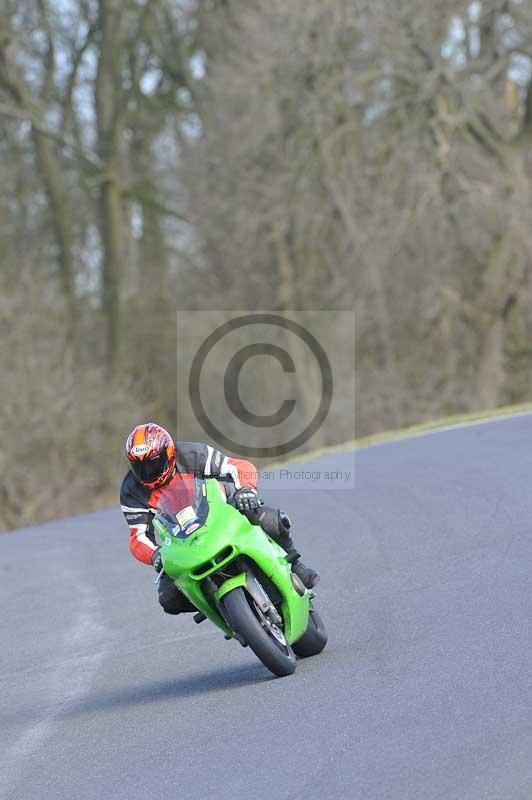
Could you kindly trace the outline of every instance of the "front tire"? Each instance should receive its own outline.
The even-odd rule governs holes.
[[[249,646],[262,663],[276,676],[283,677],[293,673],[296,666],[296,661],[294,653],[279,629],[268,631],[268,625],[264,625],[259,616],[260,612],[255,606],[253,599],[241,588],[236,588],[229,592],[222,599],[228,621],[233,629]]]
[[[301,658],[309,657],[320,653],[324,648],[327,642],[327,633],[323,621],[317,612],[311,608],[309,612],[309,618],[307,628],[304,634],[297,642],[293,644],[293,649],[297,656]]]

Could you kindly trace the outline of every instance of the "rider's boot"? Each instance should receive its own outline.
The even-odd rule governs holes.
[[[291,563],[291,569],[301,580],[307,589],[313,588],[320,581],[320,574],[312,568],[305,565],[299,557],[297,560]]]

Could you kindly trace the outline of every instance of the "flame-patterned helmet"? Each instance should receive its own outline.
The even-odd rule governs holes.
[[[126,455],[128,459],[130,468],[139,481],[143,484],[154,489],[164,485],[172,476],[176,462],[176,450],[174,442],[168,432],[160,426],[154,423],[146,423],[135,427],[128,437],[126,444]]]

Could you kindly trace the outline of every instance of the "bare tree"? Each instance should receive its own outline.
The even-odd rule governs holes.
[[[394,4],[384,0],[278,0],[177,2],[173,0],[65,0],[60,13],[50,0],[8,0],[0,29],[0,153],[2,252],[0,319],[3,335],[2,368],[11,377],[1,410],[3,429],[12,431],[21,415],[41,437],[43,457],[23,497],[11,480],[1,491],[10,526],[47,515],[48,458],[77,474],[60,511],[78,510],[90,485],[96,505],[109,497],[106,487],[121,467],[117,453],[128,426],[147,414],[172,427],[176,414],[174,309],[357,309],[357,423],[359,435],[444,415],[529,399],[532,392],[532,226],[532,0],[407,0]],[[331,436],[334,442],[351,436],[351,422],[340,402]],[[250,403],[274,402],[276,387],[247,382]],[[309,404],[320,388],[312,380],[298,391]],[[345,375],[351,377],[355,366],[347,345],[342,353]],[[13,436],[0,458],[20,451]]]

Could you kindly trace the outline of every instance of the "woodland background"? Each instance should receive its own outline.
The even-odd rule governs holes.
[[[1,372],[0,527],[7,528],[116,503],[117,483],[124,468],[122,441],[134,423],[152,417],[172,428],[175,415],[175,308],[357,309],[357,435],[532,398],[532,0],[369,0],[3,0],[0,21],[0,366]],[[351,434],[339,414],[333,439],[340,441]]]

